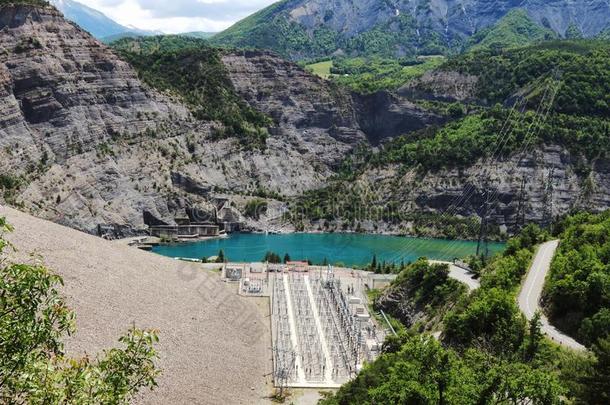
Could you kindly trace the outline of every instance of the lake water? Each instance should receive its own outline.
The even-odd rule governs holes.
[[[325,259],[330,263],[351,266],[362,266],[370,263],[374,254],[379,261],[385,261],[389,263],[412,262],[423,256],[438,260],[450,260],[467,256],[476,252],[477,242],[392,236],[331,233],[333,234],[294,234],[276,235],[254,234],[233,234],[227,238],[180,244],[164,245],[153,248],[153,252],[166,256],[197,259],[214,256],[222,249],[229,261],[238,262],[261,262],[267,250],[279,254],[282,259],[287,252],[293,260],[310,260],[316,264],[321,264]],[[502,251],[505,245],[501,243],[489,243],[490,254]]]

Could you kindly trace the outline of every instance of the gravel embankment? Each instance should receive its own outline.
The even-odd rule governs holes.
[[[265,375],[270,372],[268,305],[262,300],[238,297],[233,287],[221,282],[216,274],[204,271],[198,264],[183,263],[98,238],[0,206],[0,216],[5,216],[16,230],[7,237],[20,250],[17,255],[20,260],[38,260],[27,256],[31,253],[41,256],[44,263],[61,275],[65,282],[64,292],[77,315],[77,333],[68,340],[67,349],[70,354],[79,355],[86,353],[93,355],[118,344],[117,338],[134,323],[139,327],[158,329],[160,336],[158,348],[161,357],[158,363],[163,372],[158,381],[160,386],[152,392],[145,392],[137,402],[152,404],[252,404],[269,402],[264,398],[271,392],[271,383]]]

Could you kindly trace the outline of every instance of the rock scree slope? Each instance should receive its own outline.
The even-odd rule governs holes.
[[[71,308],[76,312],[77,333],[67,341],[67,352],[72,355],[94,355],[102,349],[118,345],[117,338],[134,323],[137,327],[158,329],[160,338],[157,348],[160,355],[158,366],[163,372],[158,380],[159,386],[152,392],[143,392],[137,402],[151,404],[217,404],[222,403],[241,404],[264,403],[268,393],[264,375],[269,372],[269,328],[266,311],[269,306],[255,300],[240,298],[231,287],[221,281],[217,274],[206,271],[196,264],[182,262],[147,253],[120,243],[108,241],[1,206],[0,212],[16,230],[6,236],[19,250],[13,257],[19,260],[40,260],[28,256],[32,253],[40,256],[44,264],[63,277],[65,284],[63,291]]]

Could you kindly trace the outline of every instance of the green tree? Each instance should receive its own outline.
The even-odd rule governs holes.
[[[224,262],[228,259],[225,256],[224,251],[221,249],[219,252],[217,256],[216,263],[226,263]]]
[[[376,254],[374,254],[370,265],[370,269],[373,271],[376,271],[378,266],[377,265],[377,258]]]
[[[374,363],[367,365],[355,379],[345,385],[334,396],[321,401],[324,405],[347,404],[456,404],[520,403],[558,404],[564,392],[555,376],[543,370],[537,370],[523,363],[506,361],[477,350],[469,349],[462,357],[453,349],[443,347],[436,339],[426,336],[414,336],[402,335],[393,339],[390,345],[392,350],[381,355]],[[398,351],[396,347],[403,342]]]
[[[286,263],[290,261],[291,261],[290,255],[287,252],[284,257],[283,262]]]
[[[525,350],[525,357],[526,361],[530,361],[535,357],[539,350],[541,343],[543,339],[543,335],[541,329],[541,315],[537,310],[533,317],[529,323],[529,333],[527,338],[527,342]]]
[[[592,350],[595,357],[595,362],[590,376],[585,377],[586,401],[590,404],[606,404],[610,403],[610,336],[600,340],[592,346]]]
[[[1,276],[0,283],[0,403],[61,404],[127,404],[141,388],[155,388],[158,371],[155,365],[157,354],[153,346],[158,340],[156,332],[140,330],[133,327],[118,341],[125,347],[112,349],[93,359],[88,357],[78,359],[65,356],[63,338],[74,332],[74,314],[67,306],[59,290],[64,281],[44,266],[14,263],[3,259],[0,263]],[[0,217],[0,254],[13,247],[3,238],[5,232],[12,230]]]
[[[263,259],[263,262],[266,262],[274,264],[280,264],[281,262],[281,257],[276,253],[269,251],[267,251]]]

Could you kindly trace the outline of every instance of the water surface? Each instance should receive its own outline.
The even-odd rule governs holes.
[[[318,265],[326,259],[329,263],[353,266],[362,266],[371,262],[373,256],[376,255],[378,261],[385,261],[389,263],[412,262],[423,256],[437,260],[450,260],[467,256],[476,252],[477,243],[472,241],[463,241],[393,236],[333,233],[329,234],[299,234],[280,235],[250,234],[233,234],[227,238],[180,244],[164,245],[153,248],[153,252],[166,256],[197,259],[217,255],[222,248],[228,260],[238,262],[261,262],[267,250],[278,254],[283,258],[287,252],[293,260],[310,260]],[[504,243],[489,243],[490,254],[504,250]]]

